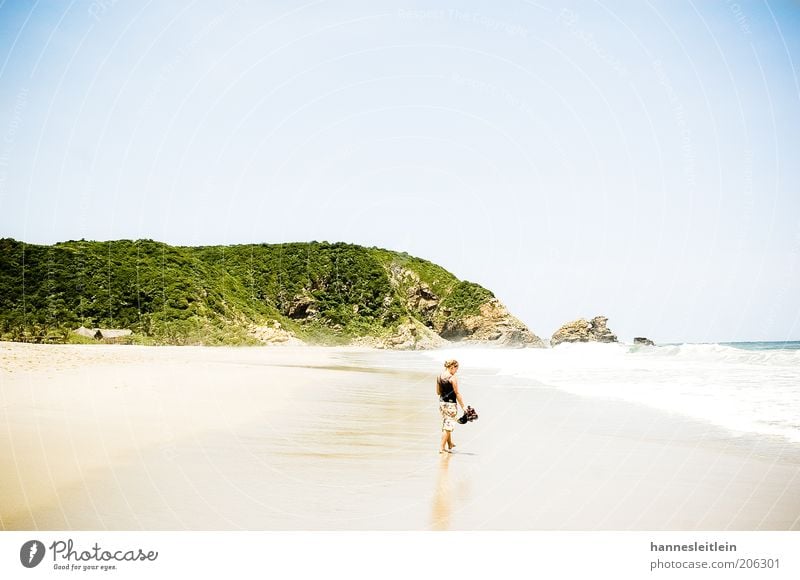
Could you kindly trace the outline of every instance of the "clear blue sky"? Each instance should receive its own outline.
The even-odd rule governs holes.
[[[623,340],[642,334],[659,341],[800,340],[800,5],[796,2],[426,2],[146,2],[98,1],[0,3],[0,235],[39,244],[74,239],[152,238],[181,245],[318,240],[344,241],[399,250],[435,261],[461,277],[486,285],[540,336],[549,336],[562,322],[603,313]]]

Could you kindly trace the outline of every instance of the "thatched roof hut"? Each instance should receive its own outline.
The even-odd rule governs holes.
[[[105,329],[97,328],[89,329],[83,326],[82,326],[72,331],[72,332],[81,336],[102,340],[106,342],[115,342],[132,334],[131,329]]]
[[[94,338],[107,339],[115,339],[125,337],[131,335],[132,331],[128,329],[100,329],[98,328]]]
[[[97,329],[92,330],[87,328],[81,325],[79,328],[72,331],[72,333],[89,338],[95,338],[95,333]]]

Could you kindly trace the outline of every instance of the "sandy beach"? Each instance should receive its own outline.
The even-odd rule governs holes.
[[[438,455],[439,420],[433,380],[440,367],[422,353],[315,347],[257,348],[148,347],[101,345],[36,345],[0,343],[0,528],[7,530],[350,530],[355,529],[430,530],[800,530],[800,445],[776,437],[736,434],[704,422],[618,400],[581,397],[503,376],[490,368],[461,368],[462,391],[480,413],[480,420],[456,429],[456,454]]]

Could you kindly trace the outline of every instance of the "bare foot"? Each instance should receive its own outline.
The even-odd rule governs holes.
[[[443,449],[445,448],[439,450],[440,455],[442,453],[450,453],[452,452],[448,449]]]

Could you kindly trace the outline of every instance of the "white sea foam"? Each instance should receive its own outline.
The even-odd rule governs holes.
[[[428,352],[432,358],[457,358],[461,363],[462,372],[474,367],[497,368],[501,373],[532,380],[531,389],[546,385],[584,396],[618,398],[708,421],[739,433],[752,432],[781,436],[800,443],[800,349],[747,350],[719,344],[691,344],[645,347],[616,344],[583,344],[563,344],[551,349],[533,349],[457,348]]]

